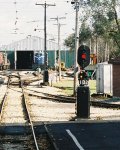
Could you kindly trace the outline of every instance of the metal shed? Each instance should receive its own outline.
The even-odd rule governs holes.
[[[113,73],[112,75],[113,69],[112,64],[104,63],[99,63],[97,64],[96,73],[96,87],[97,93],[101,93],[111,95],[113,95]]]

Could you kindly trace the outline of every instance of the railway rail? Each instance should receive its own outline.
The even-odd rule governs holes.
[[[41,98],[48,99],[54,101],[65,103],[74,103],[76,102],[76,98],[71,96],[59,95],[50,94],[43,92],[41,92],[25,88],[26,89],[29,91],[28,94],[30,96],[35,96]],[[99,101],[93,100],[94,98],[91,98],[92,100],[90,100],[90,105],[96,107],[108,108],[115,109],[120,109],[120,104],[109,103],[105,101],[104,102],[102,101],[103,102]],[[32,91],[34,93],[29,93]],[[44,95],[39,95],[39,94],[43,94]]]
[[[29,149],[34,150],[45,149],[56,150],[54,141],[53,143],[51,138],[49,132],[44,124],[42,124],[40,128],[44,128],[44,133],[41,132],[40,131],[38,135],[38,126],[34,125],[31,115],[29,111],[29,105],[26,98],[26,94],[23,87],[23,82],[21,78],[20,74],[11,74],[13,75],[9,75],[8,80],[7,90],[3,99],[1,103],[0,114],[0,122],[1,126],[0,127],[6,126],[7,123],[10,129],[7,130],[12,130],[10,126],[12,125],[14,129],[14,116],[15,117],[21,118],[19,123],[22,122],[26,127],[25,126],[26,130],[23,134],[24,135],[19,135],[18,132],[12,133],[13,134],[17,133],[14,136],[14,137],[10,134],[12,132],[10,131],[8,133],[8,135],[1,130],[1,134],[0,136],[2,140],[0,142],[2,150],[3,149],[7,149],[7,145],[8,146],[12,148],[15,147],[16,149]],[[16,108],[14,113],[14,109],[10,109],[12,105],[16,105]],[[11,102],[19,101],[19,108],[17,108],[17,104]],[[17,93],[17,98],[13,96],[13,91]],[[20,109],[21,111],[21,112],[17,111],[16,109]],[[9,114],[14,114],[10,116]],[[11,125],[9,126],[10,122],[11,124]],[[17,126],[15,127],[16,129],[17,127]],[[12,101],[11,99],[12,97]],[[42,140],[42,144],[41,142]]]
[[[42,99],[43,98],[44,99],[48,99],[54,101],[65,103],[75,103],[75,98],[74,97],[70,97],[62,95],[63,96],[59,95],[49,94],[44,92],[40,92],[33,90],[25,88],[28,92],[29,97],[30,96],[34,96],[38,97]],[[34,93],[29,93],[32,92]],[[41,95],[42,94],[44,95]]]

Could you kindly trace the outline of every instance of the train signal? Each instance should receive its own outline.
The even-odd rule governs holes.
[[[80,80],[84,80],[85,76],[85,72],[81,71],[78,75],[78,79]]]
[[[89,65],[90,61],[90,50],[88,46],[82,45],[78,48],[78,50],[77,61],[81,68],[83,69],[87,66]]]
[[[88,80],[88,75],[86,71],[84,70],[80,71],[80,73],[78,75],[78,80]]]

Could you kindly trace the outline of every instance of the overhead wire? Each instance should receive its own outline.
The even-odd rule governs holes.
[[[14,30],[14,34],[17,34],[17,30],[18,30],[17,26],[18,20],[18,13],[17,4],[17,0],[14,0],[13,4],[15,5],[15,20],[14,24],[15,28]]]

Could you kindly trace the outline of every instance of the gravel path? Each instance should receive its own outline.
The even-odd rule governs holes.
[[[3,99],[7,88],[7,86],[6,85],[1,85],[0,88],[0,104]]]
[[[24,118],[23,110],[22,105],[22,92],[20,88],[16,88],[14,89],[10,89],[8,90],[7,101],[6,101],[4,110],[5,114],[4,112],[2,118],[2,123],[6,124],[7,123],[24,123],[26,122]]]
[[[4,84],[0,84],[0,103],[1,103],[3,99],[7,89],[7,84],[8,78],[1,75],[0,74],[0,79],[3,79],[4,80]]]
[[[90,107],[90,119],[93,120],[120,120],[120,110],[113,109],[99,108],[94,107]]]
[[[41,122],[46,121],[68,121],[72,119],[74,116],[75,118],[75,110],[73,108],[73,104],[65,103],[60,103],[47,100],[43,99],[39,99],[35,97],[30,97],[29,100],[31,115],[33,116],[32,119],[34,122],[37,121],[43,121]]]

